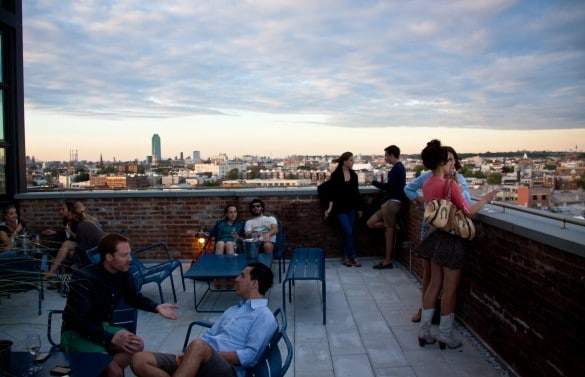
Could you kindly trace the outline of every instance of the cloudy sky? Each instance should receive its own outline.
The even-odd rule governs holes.
[[[231,157],[247,154],[275,156],[298,154],[382,153],[385,146],[396,143],[404,153],[418,153],[430,138],[438,138],[462,152],[537,150],[585,150],[585,3],[581,0],[372,1],[368,0],[180,0],[166,1],[132,0],[23,0],[26,138],[28,154],[40,160],[68,160],[70,151],[78,151],[79,159],[140,160],[151,154],[150,143],[154,132],[161,136],[163,159],[200,150],[202,158],[222,152]]]

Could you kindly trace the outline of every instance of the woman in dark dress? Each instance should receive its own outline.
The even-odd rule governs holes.
[[[352,168],[354,163],[354,158],[352,152],[345,152],[333,162],[338,164],[335,170],[331,175],[331,181],[329,205],[324,214],[326,219],[332,213],[339,223],[342,229],[344,241],[342,264],[349,267],[353,266],[358,267],[362,266],[356,258],[357,253],[353,234],[357,219],[362,217],[361,204],[361,199],[358,187],[358,176]]]

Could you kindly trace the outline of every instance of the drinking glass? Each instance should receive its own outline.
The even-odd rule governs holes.
[[[36,362],[36,357],[38,356],[41,346],[41,339],[39,334],[29,334],[26,338],[26,347],[28,351],[32,356],[32,364],[28,372],[28,376],[32,376],[42,369],[42,365]]]

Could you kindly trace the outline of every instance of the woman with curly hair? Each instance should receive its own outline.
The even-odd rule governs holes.
[[[421,323],[418,338],[420,347],[433,343],[437,340],[431,335],[430,328],[438,296],[442,288],[441,311],[438,340],[441,349],[447,348],[457,348],[462,345],[461,341],[453,336],[453,326],[455,317],[456,295],[464,262],[465,240],[455,234],[431,228],[425,239],[417,246],[416,253],[421,257],[431,261],[431,275],[429,287],[424,292]],[[446,198],[450,190],[451,196],[451,202],[468,216],[473,216],[500,191],[494,190],[483,196],[478,202],[471,206],[466,201],[456,181],[452,179],[446,180],[445,176],[449,176],[453,169],[453,162],[449,160],[449,149],[441,144],[439,140],[431,140],[421,153],[424,166],[432,172],[432,176],[423,184],[423,194],[425,205],[434,199]]]

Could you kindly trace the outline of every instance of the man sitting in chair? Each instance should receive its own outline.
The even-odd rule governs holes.
[[[131,360],[131,368],[138,377],[179,376],[188,376],[207,377],[226,376],[243,377],[246,373],[245,368],[252,367],[258,363],[259,359],[278,327],[277,321],[267,305],[269,301],[263,297],[273,283],[273,274],[270,268],[260,262],[255,262],[248,265],[236,279],[236,292],[242,299],[240,303],[227,309],[220,318],[201,338],[193,340],[183,354],[176,355],[172,354],[141,352],[135,353]]]
[[[244,228],[245,236],[247,238],[253,238],[258,237],[262,245],[262,251],[265,253],[273,254],[276,240],[276,235],[278,232],[278,223],[276,218],[272,216],[265,216],[264,214],[265,206],[263,201],[255,197],[249,204],[249,208],[252,218],[246,221]]]
[[[110,323],[111,317],[111,308],[114,308],[122,297],[130,306],[150,312],[156,312],[167,319],[177,319],[177,315],[173,311],[178,306],[171,304],[157,304],[137,291],[133,277],[129,272],[129,268],[131,261],[131,249],[126,238],[116,234],[108,234],[101,239],[98,245],[101,260],[99,264],[91,265],[83,269],[76,275],[71,284],[71,288],[63,315],[63,322],[61,334],[61,347],[66,352],[107,352],[113,355],[113,360],[106,369],[105,375],[120,377],[124,375],[124,368],[128,366],[132,353],[143,350],[143,339],[123,328],[114,326]]]

